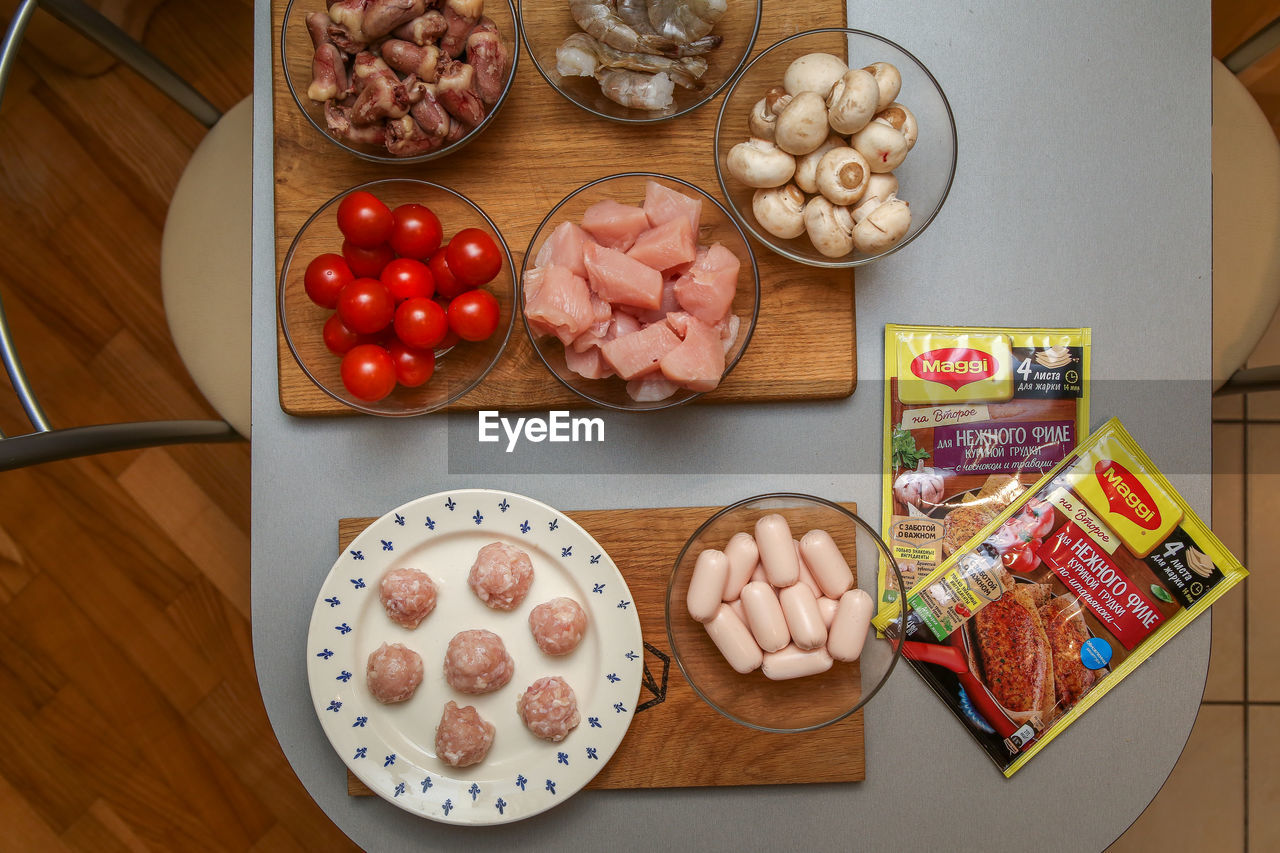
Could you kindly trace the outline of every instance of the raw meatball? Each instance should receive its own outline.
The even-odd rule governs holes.
[[[494,741],[495,727],[481,718],[474,706],[459,707],[450,699],[446,704],[436,732],[435,746],[437,758],[454,767],[464,767],[482,762]]]
[[[505,543],[495,542],[481,548],[469,574],[468,582],[481,601],[491,608],[508,611],[518,607],[525,597],[533,580],[533,567],[528,554]]]
[[[575,695],[571,687],[559,676],[538,678],[517,700],[517,709],[526,726],[537,737],[555,742],[563,740],[580,721]]]
[[[397,624],[410,629],[416,628],[433,610],[436,604],[436,588],[430,577],[417,569],[401,568],[386,572],[380,583],[380,600],[390,619]]]
[[[574,650],[580,642],[586,629],[587,621],[586,613],[578,603],[571,598],[559,597],[534,607],[529,616],[529,625],[535,641],[543,652],[550,655],[564,655]]]
[[[450,686],[462,693],[473,694],[489,693],[506,685],[514,673],[514,664],[500,637],[488,630],[468,630],[457,633],[448,644],[444,664],[444,675]]]
[[[418,653],[398,643],[390,645],[384,643],[370,655],[367,664],[367,685],[370,692],[379,702],[386,704],[401,702],[411,698],[422,680],[424,670],[421,658]]]

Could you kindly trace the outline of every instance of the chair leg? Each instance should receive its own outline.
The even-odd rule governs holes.
[[[181,106],[207,127],[212,127],[221,116],[220,112],[201,94],[107,18],[80,0],[40,0],[40,5],[57,19],[99,45],[132,68]]]
[[[227,423],[220,421],[187,420],[110,424],[60,429],[52,431],[0,439],[0,472],[53,461],[104,453],[166,445],[242,441],[241,436]]]

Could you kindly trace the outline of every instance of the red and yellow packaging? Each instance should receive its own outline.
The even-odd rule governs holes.
[[[968,728],[1007,777],[1012,775],[1076,718],[1247,574],[1114,418],[1060,461],[1043,479],[1016,498],[965,546],[922,580],[906,597],[907,613],[903,655]],[[874,620],[882,631],[897,631],[899,606],[896,602]]]

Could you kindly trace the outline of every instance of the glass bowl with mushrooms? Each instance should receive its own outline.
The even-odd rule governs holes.
[[[525,327],[538,357],[561,383],[594,405],[623,411],[654,411],[682,404],[713,390],[730,374],[747,349],[758,314],[760,284],[757,264],[746,235],[719,201],[694,185],[674,177],[653,173],[625,173],[601,178],[576,189],[551,209],[534,233],[522,263],[519,295]]]
[[[902,249],[924,231],[942,208],[954,176],[957,148],[955,122],[944,92],[927,68],[909,52],[888,39],[856,29],[828,28],[800,33],[777,42],[755,57],[733,84],[720,109],[715,130],[715,163],[718,181],[735,219],[759,241],[780,255],[810,266],[841,268],[860,266]]]
[[[902,644],[878,637],[871,625],[877,570],[882,561],[891,580],[901,590],[901,577],[887,545],[850,505],[804,494],[772,493],[746,498],[716,512],[694,531],[675,561],[667,586],[665,621],[670,647],[682,674],[700,697],[723,716],[740,724],[768,732],[802,732],[837,723],[864,707],[887,681],[899,660]],[[903,609],[895,626],[901,631],[907,618]]]
[[[365,160],[382,163],[420,163],[447,156],[473,141],[495,119],[514,83],[518,57],[516,12],[511,0],[343,0],[289,0],[283,19],[280,46],[281,65],[292,95],[306,121],[336,145]]]
[[[484,211],[467,197],[447,187],[417,179],[384,179],[345,189],[319,207],[302,226],[285,254],[278,285],[278,317],[286,343],[302,372],[325,394],[356,412],[392,417],[419,416],[445,407],[477,387],[498,362],[515,324],[515,288],[512,258],[502,234]]]
[[[690,112],[714,99],[743,67],[754,45],[761,19],[762,3],[716,0],[622,0],[607,3],[590,0],[560,0],[556,2],[520,3],[520,33],[535,67],[551,87],[575,105],[591,113],[617,122],[641,124],[670,120]]]

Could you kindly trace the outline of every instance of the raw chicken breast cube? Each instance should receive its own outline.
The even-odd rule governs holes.
[[[637,237],[635,243],[627,253],[628,256],[657,270],[665,270],[675,266],[693,261],[696,256],[696,244],[694,234],[687,219],[681,216],[647,230]]]
[[[643,208],[651,225],[657,226],[679,217],[683,217],[689,220],[692,234],[696,237],[699,230],[702,199],[688,196],[650,180],[646,185],[646,191]]]
[[[708,325],[714,325],[720,322],[729,311],[736,293],[740,264],[738,257],[718,243],[711,246],[704,257],[699,257],[686,275],[679,279],[675,286],[675,294],[682,308]]]
[[[591,294],[586,281],[565,267],[549,266],[543,270],[541,285],[533,290],[532,296],[526,299],[525,314],[538,331],[555,334],[563,341],[571,341],[589,327],[594,321]],[[526,296],[530,292],[526,282]]]
[[[601,379],[608,378],[614,375],[613,371],[604,360],[599,347],[594,346],[581,352],[577,351],[570,347],[565,349],[565,359],[568,369],[587,379]]]
[[[630,248],[641,233],[652,226],[643,208],[630,205],[624,205],[611,199],[604,199],[594,204],[585,211],[581,227],[593,238],[604,246],[624,252]]]
[[[666,323],[656,323],[639,331],[619,337],[602,345],[601,351],[605,359],[617,374],[625,380],[630,380],[657,370],[663,357],[680,345],[681,341]]]
[[[659,308],[662,299],[663,280],[660,272],[614,249],[602,246],[587,245],[584,253],[591,289],[601,298],[610,302],[650,309]]]
[[[678,313],[670,316],[667,320],[677,333],[683,333],[683,341],[660,360],[660,368],[663,375],[669,380],[693,391],[709,391],[718,386],[725,364],[724,353],[719,330],[688,314]]]
[[[634,400],[638,402],[657,402],[668,398],[679,390],[679,386],[669,380],[660,373],[652,373],[630,381],[626,385],[627,394]]]
[[[591,325],[567,346],[578,352],[583,352],[599,345],[605,338],[612,325],[613,310],[611,304],[592,293],[591,300],[593,320]]]
[[[580,227],[574,223],[566,221],[556,227],[538,252],[535,263],[535,267],[545,267],[553,265],[567,267],[576,275],[586,278],[587,273],[583,257],[584,242],[590,239]]]

